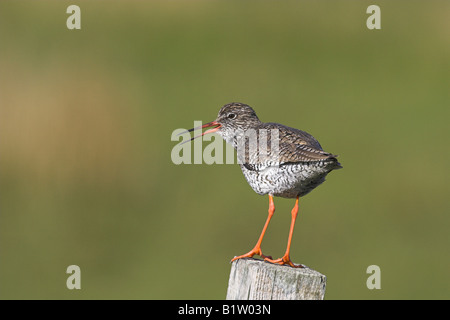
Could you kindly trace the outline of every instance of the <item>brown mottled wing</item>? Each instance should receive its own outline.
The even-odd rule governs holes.
[[[278,129],[279,137],[279,164],[301,162],[305,162],[318,161],[330,158],[337,157],[322,150],[322,148],[318,141],[311,135],[306,132],[297,129],[279,125],[274,123],[265,123],[264,128],[269,130]],[[268,156],[273,159],[276,158],[276,152],[269,152]]]
[[[336,159],[335,155],[323,151],[318,141],[311,135],[303,131],[274,123],[262,123],[257,129],[259,132],[259,140],[256,146],[250,142],[246,141],[245,150],[241,155],[238,150],[238,160],[243,166],[249,170],[258,171],[264,170],[269,167],[276,166],[280,166],[285,164],[303,162],[311,162],[334,158],[336,166],[340,166]],[[266,147],[262,149],[263,144],[261,140],[264,130],[267,143]],[[278,134],[278,149],[275,142],[272,141]],[[251,145],[255,151],[257,147],[258,152],[250,152]]]

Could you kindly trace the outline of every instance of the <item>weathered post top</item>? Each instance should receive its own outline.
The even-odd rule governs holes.
[[[237,260],[232,263],[226,300],[323,300],[325,294],[326,280],[326,276],[318,272],[307,267],[303,268],[294,268],[287,266],[278,265],[251,258],[247,258]]]

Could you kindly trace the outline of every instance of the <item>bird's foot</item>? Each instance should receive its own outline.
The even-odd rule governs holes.
[[[286,264],[294,268],[304,268],[304,266],[300,264],[301,265],[297,265],[292,262],[289,256],[290,255],[284,255],[283,257],[279,259],[273,260],[270,258],[266,258],[263,260],[274,264],[286,265]]]
[[[258,255],[264,259],[272,259],[272,257],[270,256],[263,255],[261,250],[260,247],[255,247],[249,252],[243,255],[234,257],[231,261],[232,262],[239,259],[246,258],[251,258],[255,255]]]

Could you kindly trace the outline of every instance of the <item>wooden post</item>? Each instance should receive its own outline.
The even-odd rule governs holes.
[[[318,272],[307,267],[303,268],[295,268],[273,264],[259,260],[248,258],[236,260],[232,263],[226,300],[323,300],[325,294],[326,280],[326,276]]]

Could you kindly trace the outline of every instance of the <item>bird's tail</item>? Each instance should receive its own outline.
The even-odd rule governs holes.
[[[339,163],[339,161],[337,159],[337,155],[333,155],[328,159],[331,160],[332,160],[332,165],[333,163],[332,170],[340,169],[344,167]]]

